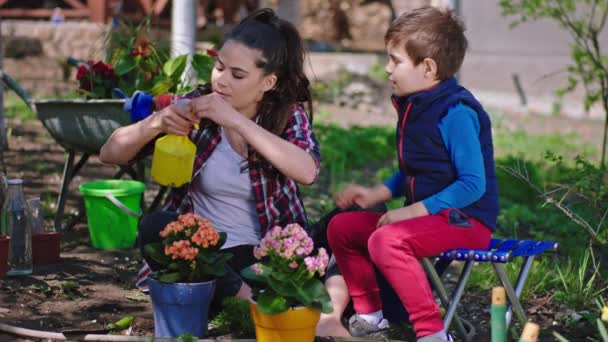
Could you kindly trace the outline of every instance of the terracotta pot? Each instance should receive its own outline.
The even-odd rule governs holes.
[[[32,257],[34,265],[42,265],[54,263],[60,261],[60,247],[61,233],[57,232],[46,232],[44,233],[37,233],[32,235]]]
[[[320,317],[320,312],[307,307],[301,307],[291,308],[284,312],[273,315],[262,314],[257,307],[257,303],[250,301],[250,311],[255,325],[256,339],[259,342],[314,342],[315,330]]]
[[[6,236],[0,236],[0,278],[4,277],[8,269],[8,258],[9,240],[10,238]]]

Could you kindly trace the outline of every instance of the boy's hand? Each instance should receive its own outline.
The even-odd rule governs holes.
[[[399,209],[391,210],[386,213],[378,220],[377,227],[379,227],[396,222],[411,219],[418,217],[430,215],[427,209],[422,202],[417,202],[407,206]]]
[[[344,209],[348,208],[356,204],[357,205],[362,208],[367,208],[379,203],[387,201],[391,198],[390,190],[383,185],[380,185],[373,188],[364,187],[359,185],[352,184],[347,186],[345,190],[344,190],[336,196],[336,203],[339,208]]]

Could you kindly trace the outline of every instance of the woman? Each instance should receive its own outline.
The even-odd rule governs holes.
[[[304,50],[301,38],[292,24],[278,18],[271,9],[263,9],[254,12],[239,23],[227,37],[218,54],[212,73],[210,95],[197,90],[189,95],[192,101],[182,106],[174,104],[157,111],[142,121],[117,129],[102,148],[100,158],[103,162],[121,164],[129,162],[162,133],[188,135],[198,147],[191,184],[172,190],[162,211],[144,217],[140,223],[139,246],[159,240],[158,232],[181,213],[193,212],[209,219],[217,229],[228,233],[228,240],[224,247],[236,256],[229,262],[230,268],[225,276],[219,279],[216,289],[216,301],[229,296],[248,300],[252,290],[237,274],[241,269],[254,263],[253,248],[270,227],[291,223],[308,224],[297,184],[311,184],[317,180],[320,164],[320,149],[312,130],[312,104],[309,82],[303,70]],[[193,130],[193,124],[201,122],[201,130]],[[151,269],[155,267],[154,263],[147,259]]]

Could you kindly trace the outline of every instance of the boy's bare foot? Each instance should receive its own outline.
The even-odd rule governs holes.
[[[339,318],[328,315],[322,315],[317,325],[315,335],[318,336],[346,337],[351,337],[348,331],[342,324]]]

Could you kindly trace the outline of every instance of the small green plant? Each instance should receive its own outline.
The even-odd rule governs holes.
[[[605,325],[605,322],[608,322],[608,307],[602,297],[599,297],[599,299],[596,299],[596,303],[601,313],[599,318],[595,318],[595,322],[597,327],[598,335],[597,337],[601,338],[601,341],[608,342],[608,331]],[[560,342],[569,342],[569,340],[557,332],[553,332],[553,336]],[[588,339],[592,340],[590,336],[588,336]],[[592,319],[589,321],[593,321]]]
[[[223,301],[221,311],[209,322],[209,326],[213,328],[215,334],[225,335],[229,333],[236,337],[245,337],[254,335],[254,327],[251,319],[249,306],[248,302],[233,298],[228,298]]]
[[[75,300],[80,298],[84,295],[80,292],[80,285],[78,282],[69,280],[64,282],[60,285],[60,288],[62,293],[67,299],[71,300]]]
[[[580,259],[575,263],[570,260],[563,266],[557,265],[557,271],[563,288],[556,293],[556,299],[563,302],[574,308],[581,308],[590,303],[592,298],[598,297],[608,289],[604,281],[600,272],[599,263],[595,259],[592,248],[587,248]]]
[[[198,338],[195,336],[189,333],[184,333],[180,335],[177,338],[178,341],[187,342],[194,342],[198,341]]]
[[[531,295],[538,296],[549,296],[560,281],[558,275],[553,272],[555,261],[550,258],[539,259],[534,261],[534,265],[528,276],[525,287],[522,292],[521,299],[524,302],[531,298]],[[471,273],[467,286],[480,289],[485,292],[491,290],[499,281],[491,265],[487,263],[482,263],[475,266],[475,271]],[[522,261],[517,260],[505,265],[505,269],[510,279],[513,280],[518,276]]]

